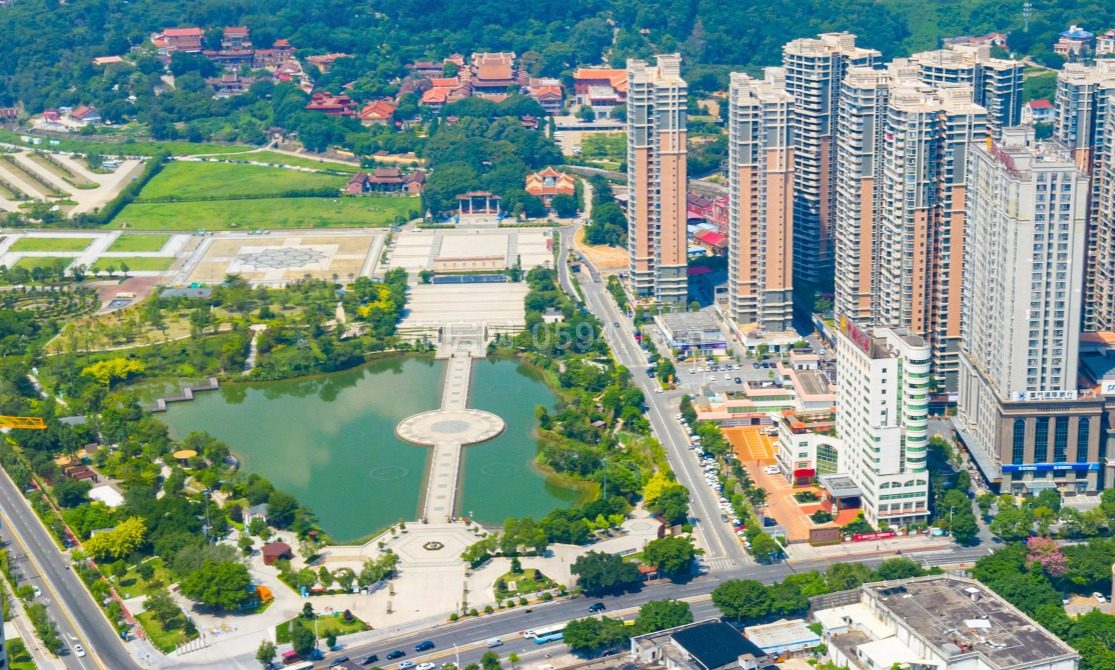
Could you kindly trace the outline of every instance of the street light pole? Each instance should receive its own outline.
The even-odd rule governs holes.
[[[210,488],[203,489],[203,493],[205,500],[205,507],[206,525],[204,531],[204,536],[207,545],[210,539],[210,528],[209,505]]]
[[[459,653],[458,646],[456,642],[453,643],[455,659],[455,663],[457,670],[460,670],[461,666],[460,665]]]

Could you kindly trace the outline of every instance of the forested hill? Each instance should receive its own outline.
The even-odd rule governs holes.
[[[1036,0],[1029,33],[1022,32],[1022,0],[525,0],[372,0],[68,0],[16,0],[13,6],[0,10],[0,105],[22,100],[29,110],[87,100],[100,102],[127,88],[91,65],[94,56],[122,54],[164,26],[196,25],[209,29],[227,25],[249,25],[255,44],[266,47],[276,38],[288,37],[302,55],[337,51],[357,55],[327,77],[358,82],[358,90],[368,94],[390,93],[390,83],[413,59],[484,50],[511,50],[523,56],[532,74],[557,76],[580,64],[597,64],[606,52],[616,65],[629,56],[679,50],[686,56],[688,77],[697,88],[710,88],[725,80],[726,65],[738,68],[776,63],[782,44],[792,38],[833,30],[849,30],[861,36],[861,42],[891,56],[936,46],[942,36],[1000,31],[1011,32],[1011,48],[1043,58],[1060,30],[1075,22],[1097,32],[1115,26],[1115,3],[1105,0]]]

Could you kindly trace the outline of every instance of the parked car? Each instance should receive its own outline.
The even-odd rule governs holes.
[[[772,465],[764,468],[763,470],[765,474],[775,475],[780,473],[780,469],[777,465]]]
[[[1099,603],[1106,603],[1107,601],[1106,597],[1102,593],[1098,592],[1093,592],[1093,598]]]
[[[427,651],[435,648],[435,643],[429,640],[426,640],[419,643],[415,646],[415,651],[420,652]]]

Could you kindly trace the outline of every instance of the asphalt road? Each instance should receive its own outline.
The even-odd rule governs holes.
[[[681,583],[664,580],[649,583],[636,592],[598,598],[581,597],[538,605],[529,610],[520,608],[444,626],[422,632],[391,637],[375,642],[351,646],[331,655],[318,667],[326,668],[333,658],[344,655],[357,662],[374,653],[380,657],[377,666],[393,670],[400,661],[447,663],[460,663],[459,667],[477,661],[489,649],[485,642],[498,637],[504,644],[492,649],[503,657],[515,652],[523,660],[538,660],[548,654],[555,656],[568,653],[568,648],[557,642],[539,645],[521,636],[522,631],[568,621],[588,616],[587,606],[595,602],[604,602],[607,616],[630,619],[634,617],[639,606],[651,600],[682,599],[689,601],[696,620],[719,617],[720,613],[711,602],[710,593],[721,583],[730,579],[752,579],[769,584],[783,579],[790,574],[812,570],[824,570],[832,561],[819,560],[792,564],[784,562],[767,565],[754,564],[729,570],[722,570]],[[943,550],[911,553],[907,556],[928,567],[972,560],[987,554],[990,547],[979,546],[972,548],[953,547]],[[415,645],[426,640],[435,642],[435,650],[419,654],[414,651]],[[891,557],[890,553],[852,560],[871,565]],[[408,655],[396,661],[386,661],[385,654],[396,649],[403,650]]]
[[[67,668],[111,670],[137,670],[140,666],[133,661],[119,638],[75,573],[69,569],[70,561],[57,547],[13,482],[5,472],[0,474],[0,508],[2,512],[3,532],[13,558],[20,567],[24,580],[42,589],[43,596],[37,600],[46,605],[49,615],[56,623],[67,647],[61,659]],[[82,643],[88,655],[80,659],[71,651],[74,643]]]
[[[582,286],[588,308],[603,322],[603,329],[618,362],[630,370],[635,384],[644,392],[648,407],[647,415],[656,436],[662,443],[679,482],[686,486],[691,494],[691,511],[695,528],[702,541],[710,568],[726,568],[753,563],[729,525],[722,521],[716,493],[706,485],[698,463],[689,450],[688,433],[675,418],[681,394],[674,392],[658,393],[658,382],[646,375],[647,366],[646,353],[635,343],[633,326],[627,318],[621,315],[602,283],[584,282]]]

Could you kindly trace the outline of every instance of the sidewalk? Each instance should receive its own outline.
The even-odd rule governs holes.
[[[45,649],[34,632],[31,623],[27,620],[22,601],[9,591],[8,593],[12,616],[12,620],[5,623],[5,641],[10,641],[16,637],[22,640],[25,647],[31,655],[36,667],[40,670],[47,670],[53,668],[65,668],[64,663]],[[19,635],[9,637],[7,630],[8,625],[12,626]]]
[[[899,551],[906,553],[939,549],[948,549],[954,546],[950,537],[946,536],[934,537],[926,535],[915,535],[874,541],[846,542],[836,545],[814,547],[806,543],[797,543],[787,546],[787,554],[791,562],[836,561],[847,561],[856,557],[867,557],[883,554],[893,554]]]

